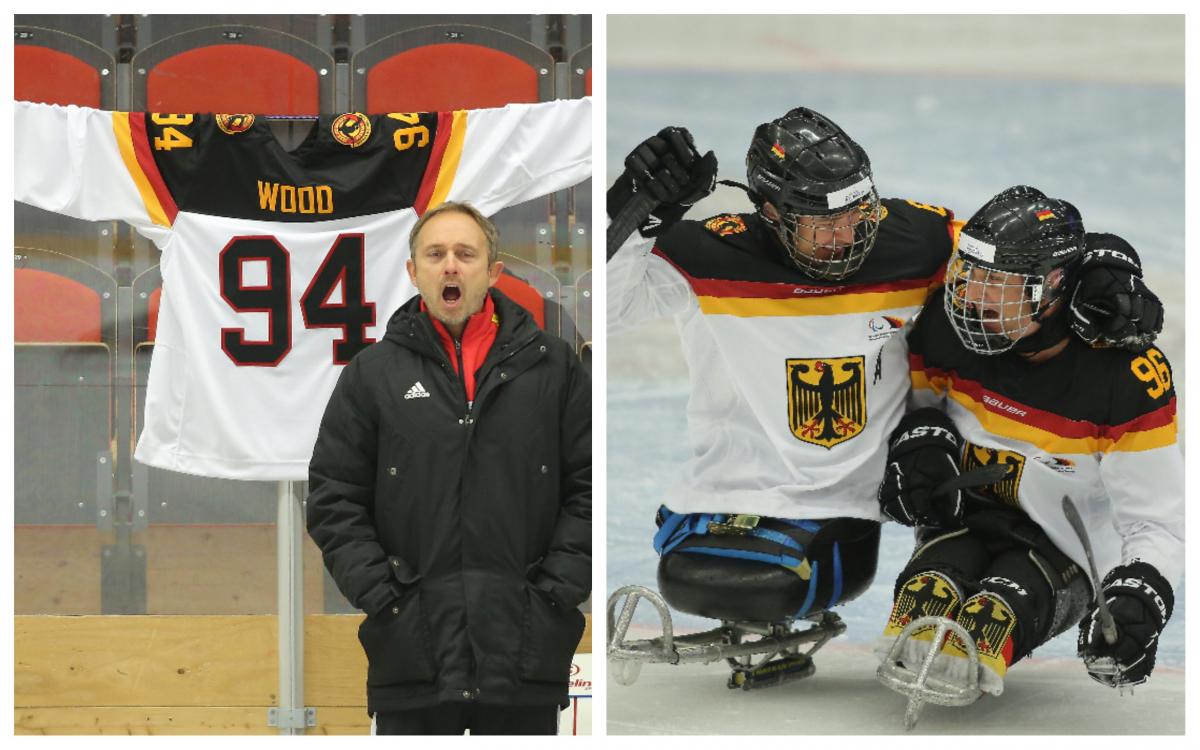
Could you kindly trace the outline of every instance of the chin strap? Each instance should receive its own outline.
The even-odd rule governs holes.
[[[1037,331],[1018,340],[1010,351],[1023,354],[1032,354],[1053,347],[1070,334],[1068,316],[1063,314],[1061,309],[1057,309],[1052,314],[1037,317],[1035,321],[1041,324]]]

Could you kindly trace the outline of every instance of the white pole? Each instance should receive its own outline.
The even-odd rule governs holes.
[[[279,693],[278,710],[280,734],[287,735],[303,734],[304,699],[303,574],[301,549],[303,526],[300,500],[293,497],[293,484],[289,480],[278,483],[277,524]]]

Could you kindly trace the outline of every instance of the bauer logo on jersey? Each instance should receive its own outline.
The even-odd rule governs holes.
[[[366,115],[359,113],[346,113],[335,118],[331,127],[331,132],[335,140],[344,145],[356,148],[367,141],[371,133],[371,124],[369,119]]]
[[[864,370],[865,356],[786,360],[788,391],[789,422],[792,433],[800,440],[830,449],[861,434],[867,420]]]
[[[746,224],[740,216],[734,215],[721,215],[709,219],[705,224],[705,228],[714,233],[720,236],[727,236],[744,232],[747,230]]]
[[[1026,458],[1018,452],[982,446],[967,442],[963,456],[962,467],[963,472],[985,466],[997,465],[1008,466],[1007,473],[1001,481],[976,489],[981,494],[1013,506],[1019,506],[1018,491]]]
[[[253,114],[216,114],[214,116],[216,123],[221,131],[231,135],[247,131],[253,125],[255,118]]]

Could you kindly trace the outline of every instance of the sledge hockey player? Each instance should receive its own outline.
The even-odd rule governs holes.
[[[931,650],[935,627],[914,626],[897,644],[902,629],[918,617],[935,616],[955,621],[974,640],[977,662],[962,638],[951,632],[932,661],[923,698],[950,706],[972,702],[983,692],[1000,695],[1007,670],[1041,644],[1078,624],[1078,654],[1093,679],[1112,688],[1142,684],[1154,668],[1158,637],[1173,612],[1174,590],[1183,573],[1183,463],[1176,441],[1176,401],[1168,362],[1159,349],[1094,348],[1070,335],[1070,291],[1075,279],[1099,263],[1138,266],[1137,253],[1116,235],[1087,233],[1074,205],[1020,185],[997,194],[963,225],[943,288],[934,294],[908,335],[914,411],[906,414],[892,433],[879,502],[888,518],[916,528],[917,549],[896,582],[894,607],[876,649],[882,682],[902,692]],[[1078,509],[1103,578],[1099,585],[1116,626],[1116,643],[1105,642],[1083,543],[1064,515],[1065,494]],[[938,491],[962,472],[990,464],[1006,467],[1002,479],[977,490]]]
[[[810,109],[796,108],[756,129],[746,159],[753,212],[720,215],[701,221],[682,220],[690,206],[713,191],[718,167],[712,151],[701,158],[685,128],[668,127],[635,148],[607,196],[610,247],[619,246],[608,262],[608,331],[615,334],[655,318],[675,316],[692,382],[687,418],[691,456],[658,513],[660,612],[669,606],[726,623],[769,623],[753,631],[778,636],[799,619],[814,619],[832,637],[845,628],[827,610],[856,597],[870,585],[876,568],[881,516],[876,500],[890,434],[902,417],[909,383],[904,324],[919,311],[931,288],[940,285],[952,247],[953,215],[949,210],[912,201],[879,198],[867,153],[835,123]],[[1112,345],[1151,339],[1161,326],[1157,300],[1140,281],[1138,270],[1100,260],[1081,286],[1074,323],[1080,334]],[[732,661],[731,688],[813,673],[810,657],[767,646],[760,653],[784,655],[775,662]],[[625,588],[610,596],[611,658],[634,661],[635,653],[622,642],[631,607],[615,615]],[[735,629],[717,632],[716,639],[736,642],[746,633]],[[660,651],[652,660],[679,661],[679,655]],[[642,204],[653,209],[650,215],[630,215]]]

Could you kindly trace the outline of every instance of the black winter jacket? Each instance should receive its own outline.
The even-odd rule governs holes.
[[[567,682],[572,657],[585,626],[578,606],[589,594],[591,574],[591,382],[569,344],[538,329],[528,313],[493,288],[491,292],[500,324],[493,346],[477,374],[476,399],[469,409],[464,388],[417,297],[393,314],[383,340],[366,348],[344,368],[325,411],[310,466],[307,526],[334,581],[351,603],[367,613],[358,635],[368,659],[368,712],[406,710],[455,700],[514,705],[567,705]]]

